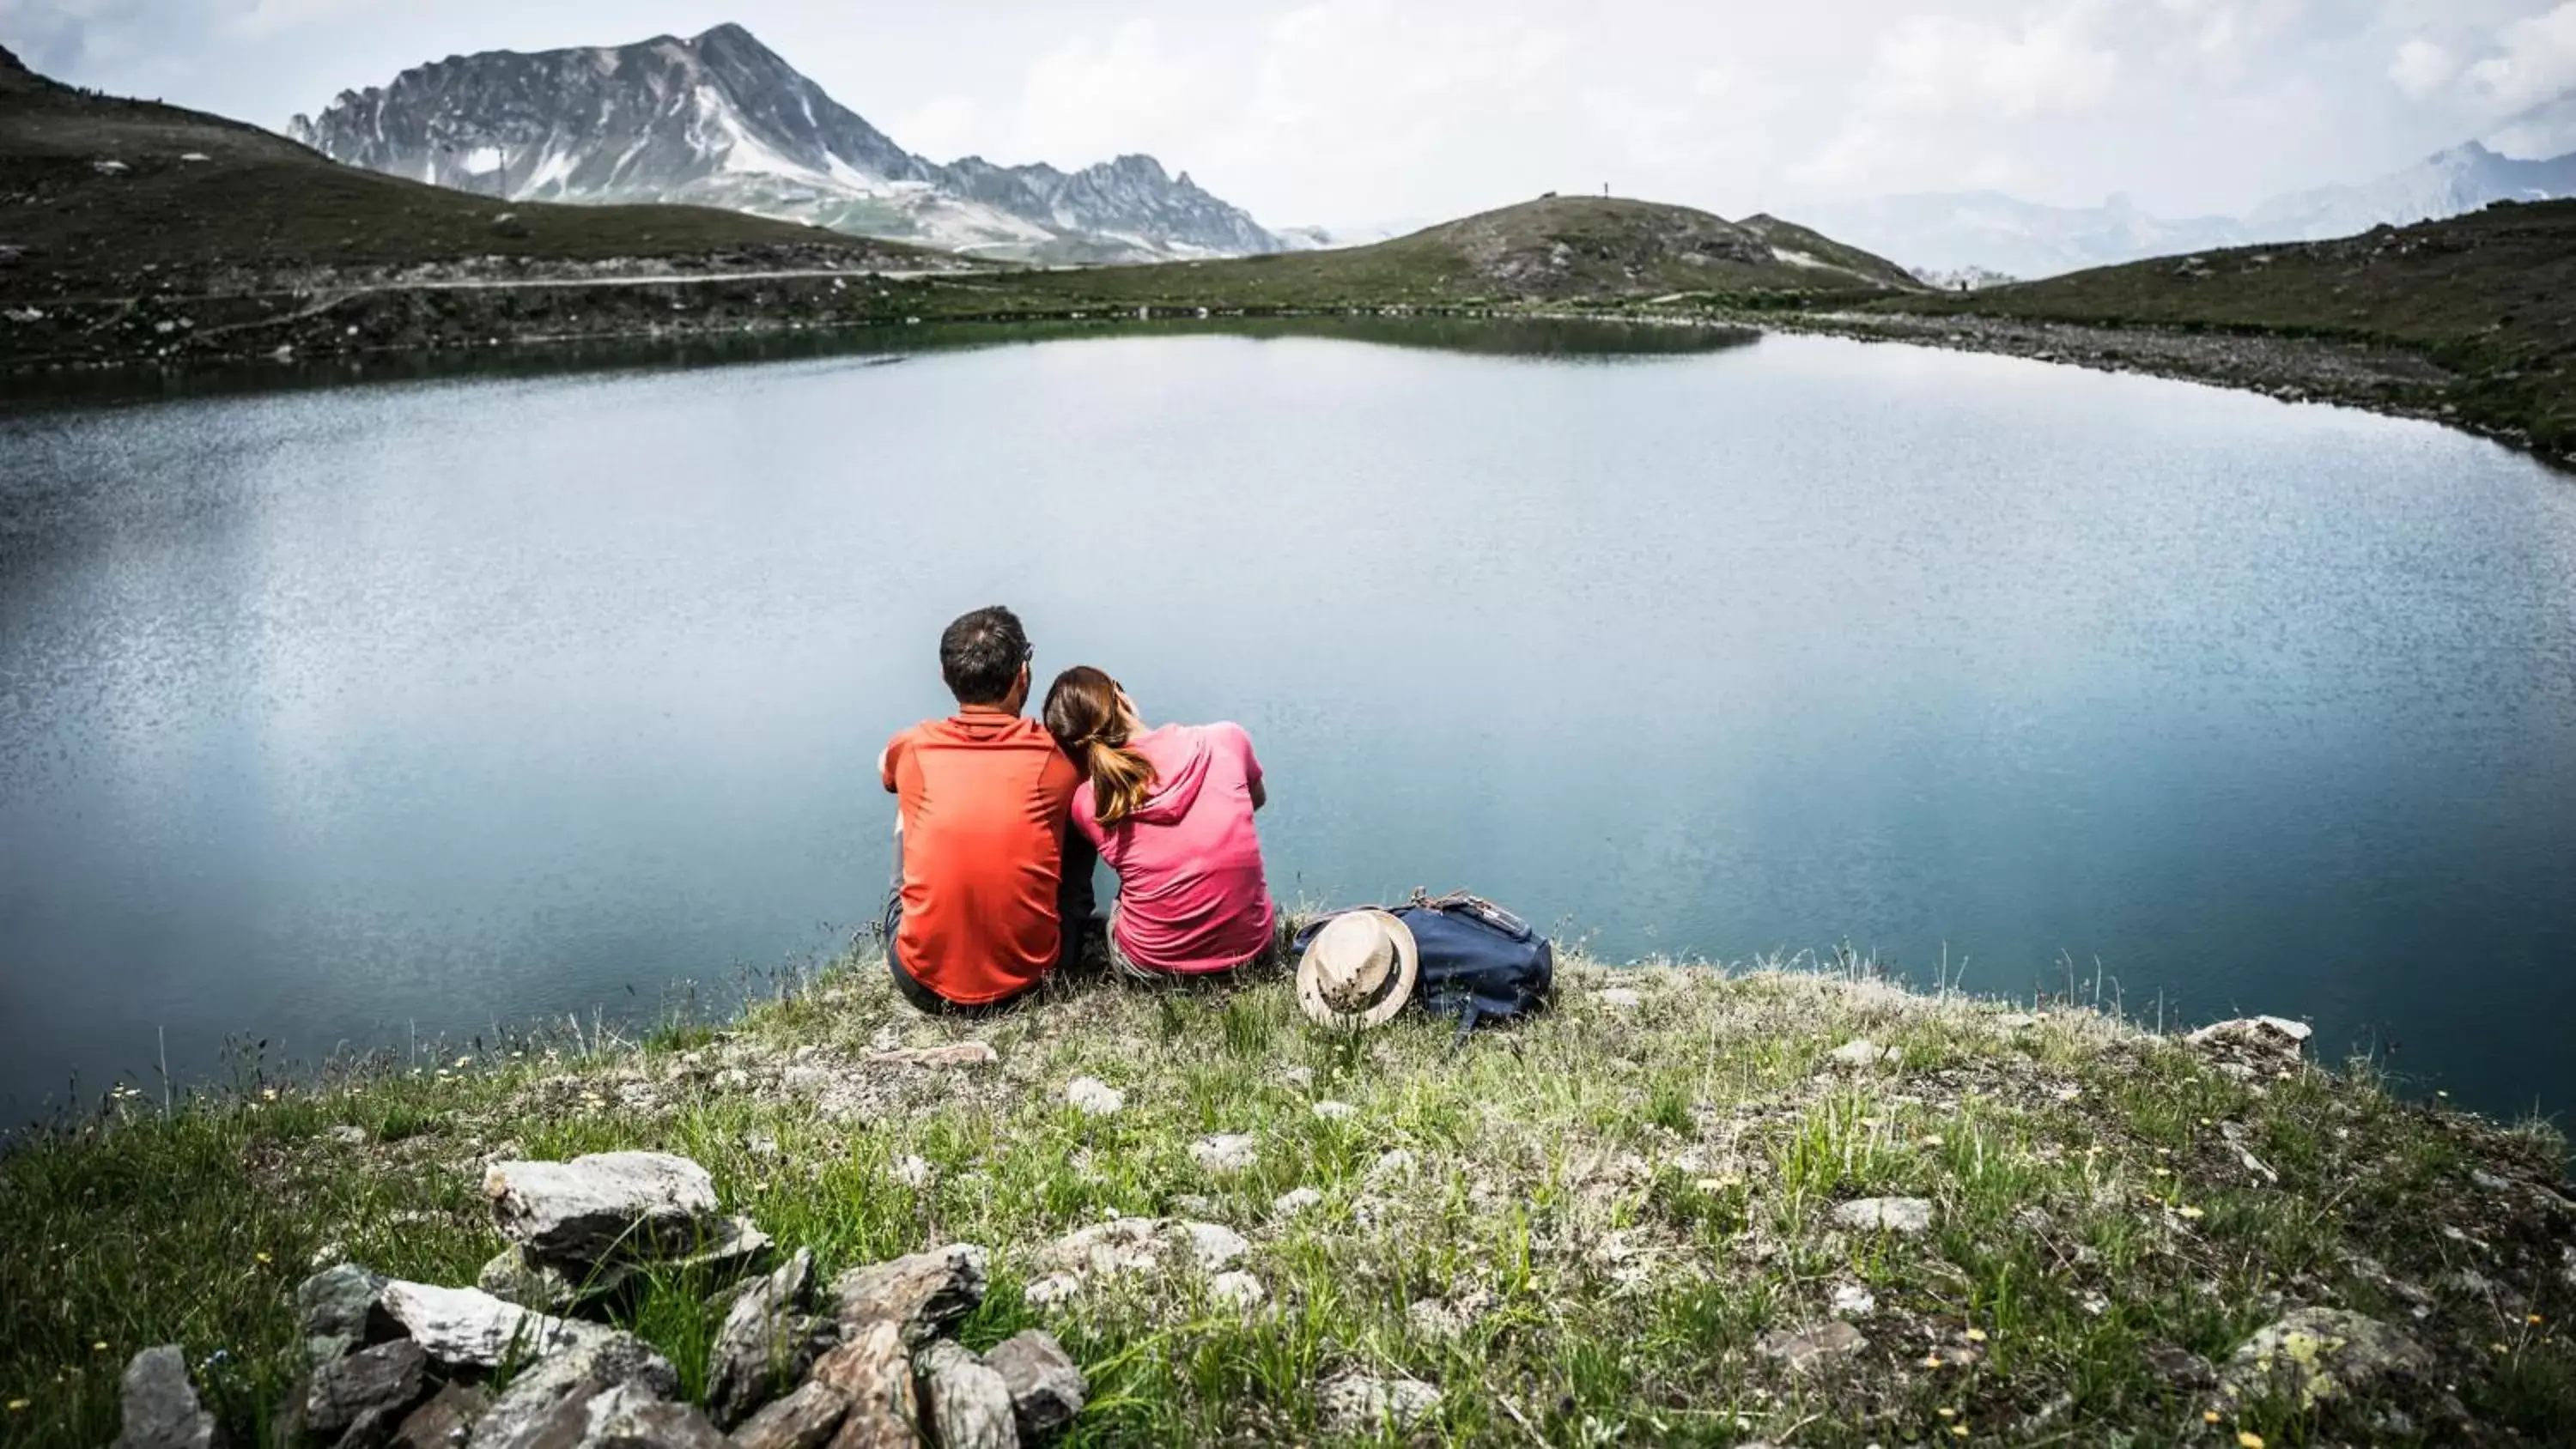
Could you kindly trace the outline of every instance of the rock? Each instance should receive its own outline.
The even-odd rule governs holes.
[[[727,1442],[734,1449],[821,1449],[838,1429],[848,1409],[848,1399],[822,1383],[807,1382],[791,1393],[766,1405],[731,1433]]]
[[[460,1449],[492,1402],[490,1393],[479,1385],[449,1384],[411,1412],[399,1423],[386,1449]]]
[[[1854,1067],[1871,1067],[1896,1060],[1900,1054],[1895,1048],[1883,1047],[1868,1038],[1858,1038],[1828,1053],[1829,1060],[1843,1066]]]
[[[476,1290],[391,1281],[383,1288],[380,1306],[434,1360],[443,1365],[494,1368],[511,1356],[543,1358],[569,1349],[594,1348],[622,1336],[604,1326],[542,1315]]]
[[[870,1058],[871,1063],[877,1065],[907,1065],[929,1067],[960,1067],[995,1064],[1001,1060],[998,1051],[986,1041],[969,1041],[947,1045],[880,1052]]]
[[[1317,1118],[1329,1121],[1346,1121],[1358,1117],[1358,1109],[1352,1104],[1330,1100],[1321,1100],[1313,1103],[1311,1109]]]
[[[1190,1223],[1184,1227],[1201,1269],[1213,1273],[1232,1267],[1249,1251],[1250,1243],[1243,1236],[1221,1225],[1205,1223]]]
[[[1384,1379],[1358,1375],[1348,1375],[1323,1383],[1317,1390],[1317,1403],[1328,1426],[1340,1434],[1360,1434],[1390,1426],[1402,1430],[1436,1409],[1442,1399],[1438,1388],[1411,1378]]]
[[[423,1397],[428,1358],[418,1343],[399,1339],[342,1356],[317,1367],[310,1376],[301,1403],[301,1427],[306,1434],[335,1439],[363,1420],[378,1424],[394,1424]]]
[[[2298,1060],[2313,1031],[2306,1024],[2271,1016],[2259,1016],[2214,1023],[2191,1032],[2183,1038],[2186,1043],[2195,1047],[2239,1050],[2284,1058],[2293,1061]]]
[[[845,1399],[848,1408],[831,1442],[834,1449],[875,1449],[917,1445],[921,1442],[913,1427],[921,1419],[911,1363],[898,1324],[880,1319],[863,1327],[855,1338],[817,1359],[811,1381],[825,1386]]]
[[[1325,1198],[1320,1191],[1312,1187],[1299,1187],[1282,1194],[1273,1201],[1273,1214],[1282,1217],[1291,1216],[1321,1204]]]
[[[1917,1198],[1872,1198],[1850,1201],[1838,1205],[1833,1214],[1835,1221],[1842,1226],[1859,1230],[1912,1234],[1922,1233],[1930,1229],[1933,1209],[1929,1201]]]
[[[565,1314],[588,1304],[614,1299],[627,1287],[635,1270],[630,1264],[610,1263],[596,1266],[578,1281],[559,1267],[532,1261],[516,1246],[504,1249],[477,1271],[476,1288],[500,1300],[542,1313]]]
[[[2167,1383],[2180,1390],[2199,1390],[2215,1386],[2218,1377],[2210,1364],[2199,1356],[2172,1345],[2153,1345],[2144,1351],[2144,1361]]]
[[[1110,1276],[1156,1269],[1164,1263],[1167,1245],[1162,1235],[1167,1225],[1161,1218],[1119,1218],[1078,1230],[1057,1241],[1046,1251],[1050,1263],[1076,1277]]]
[[[1044,1276],[1029,1283],[1023,1290],[1024,1299],[1035,1307],[1051,1307],[1068,1301],[1080,1291],[1083,1280],[1078,1276],[1068,1273],[1057,1273]]]
[[[121,1430],[113,1449],[209,1449],[220,1442],[219,1428],[212,1413],[204,1409],[190,1381],[183,1350],[175,1344],[142,1350],[129,1361],[121,1379]]]
[[[1418,1167],[1418,1160],[1408,1149],[1396,1148],[1383,1153],[1366,1173],[1369,1180],[1375,1182],[1410,1177]]]
[[[929,1421],[940,1449],[1017,1449],[1018,1437],[1013,1400],[1003,1376],[975,1354],[953,1341],[943,1340],[933,1344],[915,1361]]]
[[[1257,1138],[1244,1134],[1216,1134],[1198,1139],[1189,1149],[1191,1157],[1205,1170],[1212,1173],[1231,1173],[1250,1168],[1258,1160]]]
[[[370,1321],[377,1309],[388,1280],[355,1264],[342,1263],[306,1278],[295,1291],[295,1307],[311,1361],[318,1363],[347,1352],[370,1337]]]
[[[709,1414],[719,1428],[733,1429],[772,1398],[782,1382],[793,1383],[810,1367],[819,1320],[808,1311],[814,1284],[814,1260],[809,1250],[800,1249],[775,1271],[736,1290],[709,1354],[706,1379]]]
[[[1218,1274],[1209,1281],[1208,1292],[1211,1301],[1224,1306],[1245,1309],[1255,1307],[1267,1299],[1267,1291],[1261,1281],[1249,1272],[1233,1271]]]
[[[2389,1380],[2409,1378],[2430,1371],[2432,1359],[2418,1344],[2395,1329],[2348,1310],[2313,1307],[2296,1310],[2257,1332],[2233,1356],[2221,1378],[2221,1388],[2231,1399],[2274,1392],[2293,1394],[2303,1410],[2320,1403],[2371,1391]]]
[[[1094,1078],[1086,1076],[1074,1079],[1067,1087],[1067,1100],[1075,1109],[1089,1116],[1110,1116],[1120,1111],[1124,1104],[1124,1093]]]
[[[366,1145],[371,1139],[366,1129],[353,1125],[337,1125],[326,1130],[324,1134],[325,1139],[337,1145],[354,1147]]]
[[[685,1255],[699,1250],[705,1223],[715,1215],[717,1202],[711,1177],[704,1168],[686,1158],[654,1152],[615,1152],[585,1156],[568,1162],[500,1162],[489,1168],[483,1187],[499,1231],[535,1258],[567,1266],[592,1264],[614,1256],[636,1258]]]
[[[669,1401],[638,1382],[613,1384],[594,1393],[579,1393],[558,1405],[524,1449],[721,1449],[726,1440],[696,1407]],[[487,1449],[485,1438],[477,1434],[474,1449]]]
[[[833,1285],[843,1328],[854,1332],[878,1321],[894,1325],[905,1344],[916,1346],[928,1341],[981,1304],[987,1285],[987,1253],[979,1246],[958,1244],[850,1270]]]
[[[2510,1193],[2514,1191],[2514,1184],[2508,1180],[2477,1168],[2472,1168],[2468,1174],[2472,1184],[2486,1191],[2497,1193]]]
[[[1638,991],[1628,988],[1606,988],[1593,992],[1594,999],[1603,1005],[1614,1009],[1631,1010],[1641,1007],[1643,1003],[1642,995]]]
[[[1856,1353],[1868,1347],[1868,1340],[1850,1324],[1837,1320],[1805,1331],[1774,1330],[1761,1336],[1755,1344],[1758,1352],[1784,1361],[1792,1370],[1803,1370],[1827,1360]]]
[[[490,223],[491,230],[497,236],[512,239],[526,238],[530,233],[527,223],[513,213],[504,212],[495,216]]]
[[[471,1438],[473,1449],[557,1449],[595,1442],[589,1431],[594,1404],[617,1389],[634,1391],[601,1408],[632,1419],[641,1404],[670,1398],[678,1393],[678,1375],[668,1361],[632,1335],[602,1329],[604,1337],[547,1357],[522,1370],[475,1424]],[[715,1437],[711,1423],[705,1437]]]
[[[1291,1066],[1281,1070],[1281,1079],[1289,1085],[1301,1088],[1311,1087],[1314,1077],[1313,1069],[1303,1066]]]
[[[906,1155],[891,1165],[890,1174],[896,1181],[916,1190],[928,1186],[935,1176],[934,1170],[925,1159],[917,1155]]]
[[[1034,1444],[1065,1428],[1079,1415],[1088,1391],[1086,1377],[1050,1333],[1027,1329],[994,1347],[985,1357],[986,1363],[1001,1376],[1013,1404],[1016,1423],[1023,1441]]]
[[[1875,1296],[1868,1288],[1858,1285],[1845,1284],[1836,1287],[1831,1296],[1831,1311],[1838,1317],[1852,1317],[1865,1316],[1874,1312],[1877,1306]]]

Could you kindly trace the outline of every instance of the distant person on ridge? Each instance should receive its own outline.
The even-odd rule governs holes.
[[[1089,839],[1067,827],[1079,773],[1043,727],[1021,715],[1030,693],[1032,650],[1019,620],[1008,608],[992,607],[963,615],[940,638],[941,671],[960,709],[946,720],[926,721],[896,735],[879,758],[882,784],[898,797],[898,881],[883,921],[894,985],[914,1006],[933,1013],[997,1007],[1030,991],[1054,971],[1077,960],[1093,905],[1091,878],[1097,855]]]
[[[1233,723],[1146,728],[1133,702],[1113,678],[1094,667],[1068,668],[1054,681],[1042,712],[1048,729],[1085,774],[1072,799],[1073,823],[1117,873],[1120,891],[1109,924],[1109,959],[1126,976],[1143,979],[1203,976],[1249,965],[1269,956],[1275,942],[1276,907],[1267,888],[1253,813],[1267,803],[1262,771],[1245,730]]]

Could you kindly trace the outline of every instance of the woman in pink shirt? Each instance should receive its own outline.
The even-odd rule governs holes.
[[[1253,814],[1267,802],[1261,770],[1246,732],[1232,723],[1146,729],[1132,702],[1114,679],[1098,669],[1080,665],[1056,678],[1043,708],[1046,726],[1084,775],[1071,804],[1072,819],[1117,875],[1120,889],[1109,932],[1112,959],[1125,973],[1148,977],[1204,975],[1250,964],[1270,954],[1275,939],[1276,909],[1266,885]]]

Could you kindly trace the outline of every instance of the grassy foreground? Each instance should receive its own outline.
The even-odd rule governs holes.
[[[641,1147],[683,1152],[710,1167],[727,1204],[834,1269],[954,1240],[994,1251],[994,1291],[963,1332],[977,1348],[1031,1324],[1057,1332],[1094,1381],[1074,1442],[1180,1444],[1330,1440],[1314,1388],[1342,1372],[1420,1379],[1442,1394],[1431,1415],[1384,1439],[1460,1443],[2085,1444],[2564,1443],[2576,1441],[2576,1357],[2560,1323],[2576,1306],[2576,1224],[2554,1135],[2402,1102],[2367,1074],[2233,1063],[2087,1009],[1914,994],[1851,972],[1566,969],[1556,1012],[1452,1051],[1448,1031],[1420,1018],[1356,1040],[1310,1030],[1284,981],[1174,994],[1088,983],[998,1021],[945,1024],[914,1015],[859,961],[767,1000],[730,1028],[667,1028],[640,1045],[530,1041],[182,1102],[125,1088],[97,1120],[0,1156],[0,1443],[95,1447],[115,1435],[117,1370],[139,1348],[179,1341],[236,1444],[261,1444],[294,1371],[293,1285],[343,1257],[425,1282],[467,1283],[499,1245],[477,1190],[489,1160]],[[2209,1376],[2256,1328],[2302,1305],[2344,1306],[2401,1328],[2434,1357],[2432,1372],[2361,1402],[2222,1397]],[[1250,1310],[1214,1299],[1194,1269],[1098,1281],[1065,1302],[1033,1302],[1054,1239],[1118,1213],[1221,1222],[1244,1235],[1268,1302]],[[628,1320],[700,1387],[715,1316],[694,1284],[661,1283]],[[1836,1226],[1837,1201],[1895,1194],[1929,1199],[1933,1228],[1919,1236]],[[1829,1324],[1840,1310],[1867,1343],[1795,1369],[1761,1347],[1766,1332]],[[972,1038],[998,1049],[996,1064],[942,1068],[872,1061],[877,1052]],[[1213,1176],[1187,1149],[1213,1132],[1255,1136],[1255,1165]],[[1066,1100],[1080,1075],[1124,1091],[1123,1110],[1088,1116]],[[1895,1050],[1874,1067],[1830,1056],[1862,1036]]]

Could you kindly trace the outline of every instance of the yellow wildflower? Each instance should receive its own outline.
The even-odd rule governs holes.
[[[255,1261],[263,1265],[270,1264],[273,1260],[270,1253],[263,1251],[254,1253]]]
[[[98,1352],[104,1352],[108,1350],[110,1346],[106,1340],[98,1340],[93,1343],[93,1351]]]
[[[1972,1327],[1966,1331],[1965,1336],[1967,1340],[1973,1343],[1982,1343],[1987,1341],[1988,1336],[1983,1330]]]
[[[1945,1419],[1954,1418],[1957,1412],[1955,1408],[1944,1406],[1935,1409],[1937,1416]]]
[[[2265,1449],[2265,1442],[2261,1436],[2250,1431],[2240,1431],[2237,1436],[2237,1442],[2241,1449]]]
[[[1942,1361],[1937,1355],[1926,1356],[1922,1362],[1922,1366],[1929,1369],[1937,1369],[1943,1366]]]
[[[2188,1220],[2199,1220],[2205,1215],[2204,1210],[2196,1206],[2185,1206],[2179,1209],[2179,1215]]]
[[[2500,1342],[2491,1343],[2491,1348],[2494,1353],[2501,1355],[2508,1355],[2511,1351],[2507,1344]]]
[[[9,1412],[15,1413],[24,1411],[30,1407],[31,1401],[24,1398],[8,1400],[6,1407]]]
[[[1966,1424],[1952,1425],[1951,1432],[1955,1438],[1969,1438],[1970,1430]]]
[[[2545,1321],[2544,1316],[2538,1313],[2532,1313],[2527,1316],[2527,1324],[2531,1326],[2541,1326]]]
[[[2204,1410],[2202,1417],[2207,1424],[2214,1425],[2219,1424],[2221,1416],[2215,1410]]]

